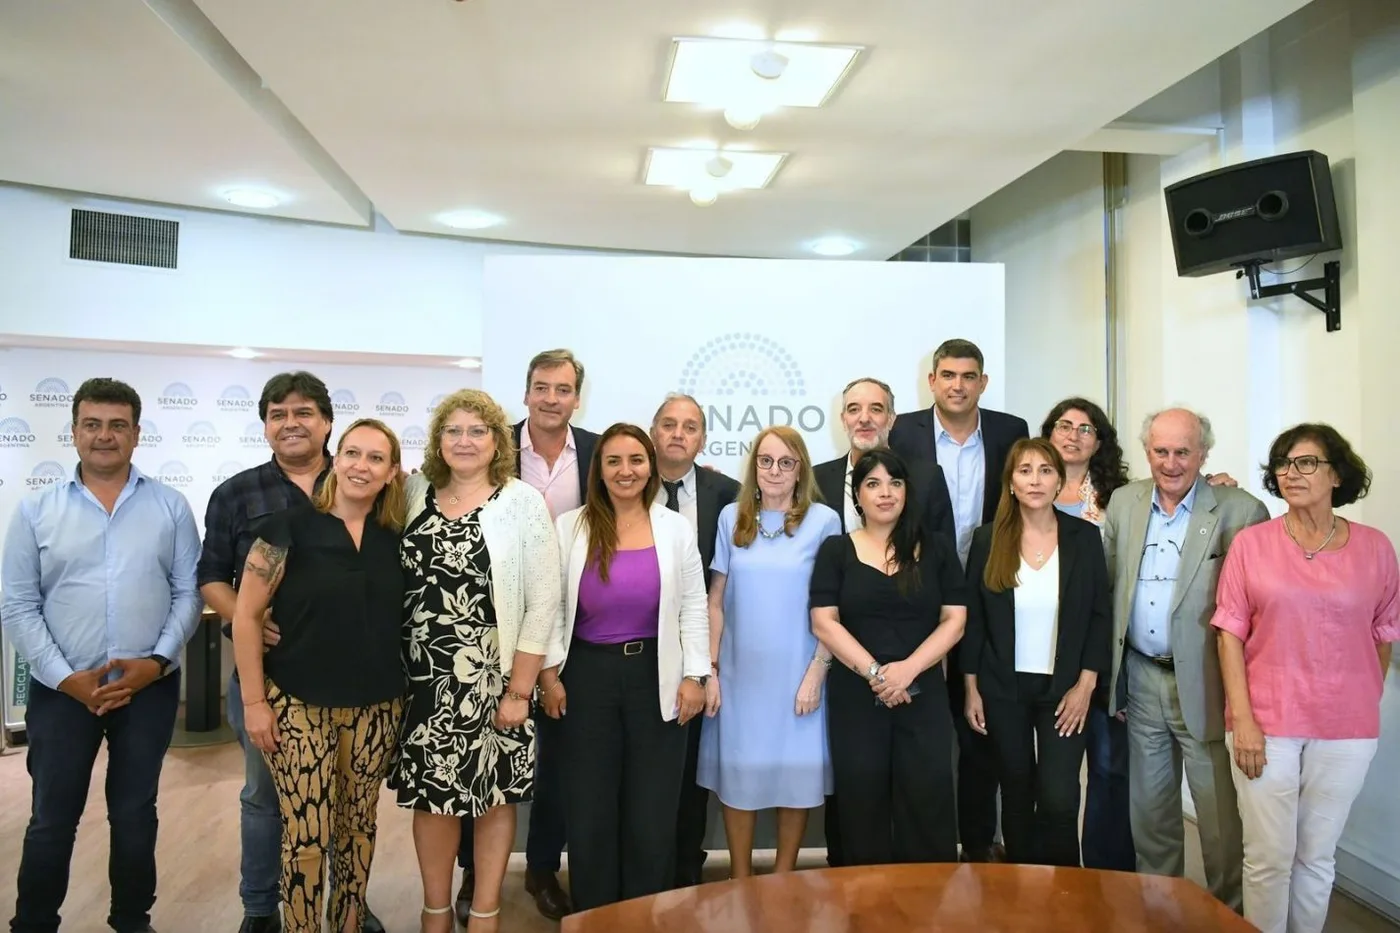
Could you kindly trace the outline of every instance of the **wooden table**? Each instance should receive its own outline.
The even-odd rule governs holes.
[[[1194,933],[1245,933],[1256,929],[1195,884],[1186,880],[1125,873],[1003,864],[924,864],[813,870],[701,885],[572,915],[563,920],[562,933],[863,933],[1042,931],[1049,933],[1137,933],[1143,931]]]

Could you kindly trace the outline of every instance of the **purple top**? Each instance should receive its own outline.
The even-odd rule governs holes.
[[[602,583],[595,564],[591,563],[585,568],[580,581],[574,636],[594,644],[614,644],[657,637],[660,600],[660,573],[655,546],[644,549],[617,551],[610,562],[608,583]]]

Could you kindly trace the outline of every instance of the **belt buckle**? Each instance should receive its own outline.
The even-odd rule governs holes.
[[[631,656],[641,654],[644,648],[644,642],[640,640],[624,643],[623,648],[623,652],[624,656]]]

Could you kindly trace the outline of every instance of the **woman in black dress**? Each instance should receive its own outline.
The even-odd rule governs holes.
[[[956,550],[939,535],[924,536],[904,461],[887,449],[865,452],[852,469],[851,484],[864,527],[824,541],[818,553],[811,583],[812,630],[822,644],[819,659],[829,653],[841,664],[828,678],[828,731],[836,796],[840,801],[839,826],[848,865],[957,860],[952,760],[953,731],[941,662],[961,637],[966,616],[963,576]]]
[[[464,817],[474,817],[474,888],[469,919],[471,931],[497,929],[501,886],[515,832],[515,805],[532,798],[535,764],[534,724],[528,714],[540,666],[560,615],[560,569],[554,528],[541,493],[511,476],[514,457],[510,427],[500,406],[482,391],[464,389],[445,398],[433,415],[422,474],[409,478],[408,521],[401,549],[406,581],[404,655],[411,690],[402,728],[401,755],[392,779],[401,806],[414,808],[414,836],[424,888],[423,930],[451,933],[451,883]]]

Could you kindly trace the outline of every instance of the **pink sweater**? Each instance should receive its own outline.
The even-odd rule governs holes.
[[[1383,679],[1377,656],[1378,644],[1400,640],[1400,570],[1392,543],[1375,528],[1351,522],[1349,540],[1340,550],[1320,552],[1310,561],[1286,533],[1282,517],[1244,529],[1231,542],[1220,577],[1213,625],[1243,640],[1250,700],[1255,720],[1266,735],[1293,738],[1336,739],[1376,738],[1380,733],[1379,710]],[[1232,714],[1227,702],[1226,729],[1233,728]]]

